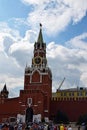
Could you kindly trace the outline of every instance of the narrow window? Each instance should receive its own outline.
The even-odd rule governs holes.
[[[27,101],[28,104],[32,104],[32,98],[28,98]]]

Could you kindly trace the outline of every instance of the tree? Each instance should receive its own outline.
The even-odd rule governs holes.
[[[87,114],[83,114],[85,115],[80,115],[78,119],[77,124],[80,125],[83,123],[87,124]]]
[[[62,112],[63,111],[58,110],[55,116],[54,121],[56,123],[61,123],[68,124],[69,122],[68,115],[67,117],[66,113]]]

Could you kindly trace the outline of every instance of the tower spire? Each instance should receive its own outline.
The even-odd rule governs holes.
[[[43,44],[43,40],[42,29],[42,24],[40,22],[40,29],[37,42],[41,44],[42,42]]]

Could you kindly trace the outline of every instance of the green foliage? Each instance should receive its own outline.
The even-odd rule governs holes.
[[[77,123],[79,125],[81,125],[83,123],[87,124],[87,114],[83,114],[85,115],[80,115],[78,120]]]
[[[68,124],[69,122],[68,116],[66,115],[67,114],[61,111],[59,109],[56,114],[54,119],[54,123],[61,123]]]

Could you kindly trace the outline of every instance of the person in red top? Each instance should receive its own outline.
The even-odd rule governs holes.
[[[9,128],[7,124],[5,124],[2,126],[2,130],[9,130]]]
[[[67,126],[65,124],[64,129],[65,130],[67,130]]]

